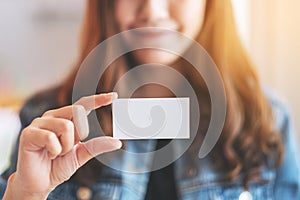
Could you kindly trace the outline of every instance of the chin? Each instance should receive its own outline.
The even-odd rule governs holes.
[[[168,52],[162,50],[150,49],[145,49],[141,50],[134,52],[134,56],[138,63],[142,64],[146,64],[155,63],[165,65],[169,65],[176,61],[178,58],[178,56]]]

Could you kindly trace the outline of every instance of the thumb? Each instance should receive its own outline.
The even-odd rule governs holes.
[[[100,137],[94,138],[88,141],[83,143],[79,143],[76,150],[78,163],[80,167],[86,163],[87,161],[96,156],[103,153],[116,150],[121,148],[122,144],[120,140],[105,136],[104,137]]]

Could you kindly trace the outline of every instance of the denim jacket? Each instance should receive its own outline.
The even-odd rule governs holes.
[[[244,190],[241,181],[225,182],[219,181],[221,174],[212,169],[210,161],[205,159],[201,161],[201,167],[197,166],[191,166],[184,161],[184,155],[176,161],[174,166],[175,176],[179,198],[185,200],[192,200],[196,199],[207,200],[251,200],[293,200],[300,199],[300,185],[299,158],[296,145],[295,131],[293,128],[288,111],[284,104],[271,91],[267,90],[266,93],[271,105],[275,118],[275,125],[281,134],[285,144],[285,154],[283,164],[277,169],[266,169],[261,172],[262,182],[251,183],[248,189],[248,194]],[[142,161],[126,156],[122,159],[114,163],[130,171],[136,171],[137,173],[121,172],[108,167],[102,172],[101,179],[90,188],[83,188],[71,181],[67,181],[56,188],[48,197],[49,200],[60,199],[69,200],[76,199],[80,199],[80,191],[86,189],[89,193],[90,199],[95,199],[108,200],[112,199],[119,200],[144,200],[149,179],[149,173],[138,173],[139,172],[147,171],[147,167],[151,165],[152,157],[145,157]],[[138,141],[128,141],[126,144],[126,149],[135,152],[142,152],[155,150],[156,140],[140,140]],[[45,98],[46,100],[36,112],[41,114],[46,110],[56,107],[52,105],[47,105],[47,101],[49,104],[49,99]],[[0,178],[0,199],[3,195],[6,187],[6,181]],[[31,121],[25,123],[21,112],[21,120],[25,126]],[[16,155],[12,160],[12,165],[16,165]]]

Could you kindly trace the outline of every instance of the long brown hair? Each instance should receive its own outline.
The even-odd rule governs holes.
[[[204,47],[213,59],[219,69],[224,82],[227,98],[227,114],[224,128],[220,138],[213,151],[213,155],[222,165],[220,168],[224,171],[225,179],[231,181],[237,179],[239,175],[243,174],[243,183],[246,187],[250,181],[255,181],[259,176],[260,172],[263,167],[267,167],[267,160],[271,159],[279,165],[283,156],[283,145],[279,135],[274,129],[273,122],[273,116],[271,108],[262,90],[262,87],[254,70],[253,65],[248,58],[240,40],[236,29],[230,0],[208,0],[206,3],[205,16],[203,27],[196,40]],[[61,88],[60,97],[62,104],[67,104],[71,102],[72,89],[77,71],[80,65],[89,53],[100,43],[109,37],[117,33],[117,28],[115,23],[112,9],[114,1],[108,0],[89,0],[87,5],[86,15],[84,20],[81,44],[81,51],[77,66],[67,79]],[[111,67],[101,79],[100,88],[99,92],[109,92],[113,87],[112,79],[116,79],[117,74],[121,75],[120,68]],[[111,121],[105,120],[106,127],[111,126]],[[103,115],[109,115],[109,111],[101,113]],[[199,79],[194,80],[196,86]],[[107,132],[110,132],[108,127]]]

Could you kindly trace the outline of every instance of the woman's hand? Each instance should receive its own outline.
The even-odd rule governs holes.
[[[17,170],[9,179],[7,188],[4,199],[46,199],[49,193],[57,186],[70,178],[75,171],[93,157],[99,154],[121,148],[121,141],[108,137],[100,137],[92,139],[82,144],[80,140],[86,138],[89,132],[87,116],[90,111],[109,104],[116,98],[116,93],[110,93],[108,94],[103,94],[87,97],[81,99],[73,105],[54,110],[47,111],[42,117],[36,119],[26,128],[21,133]]]

